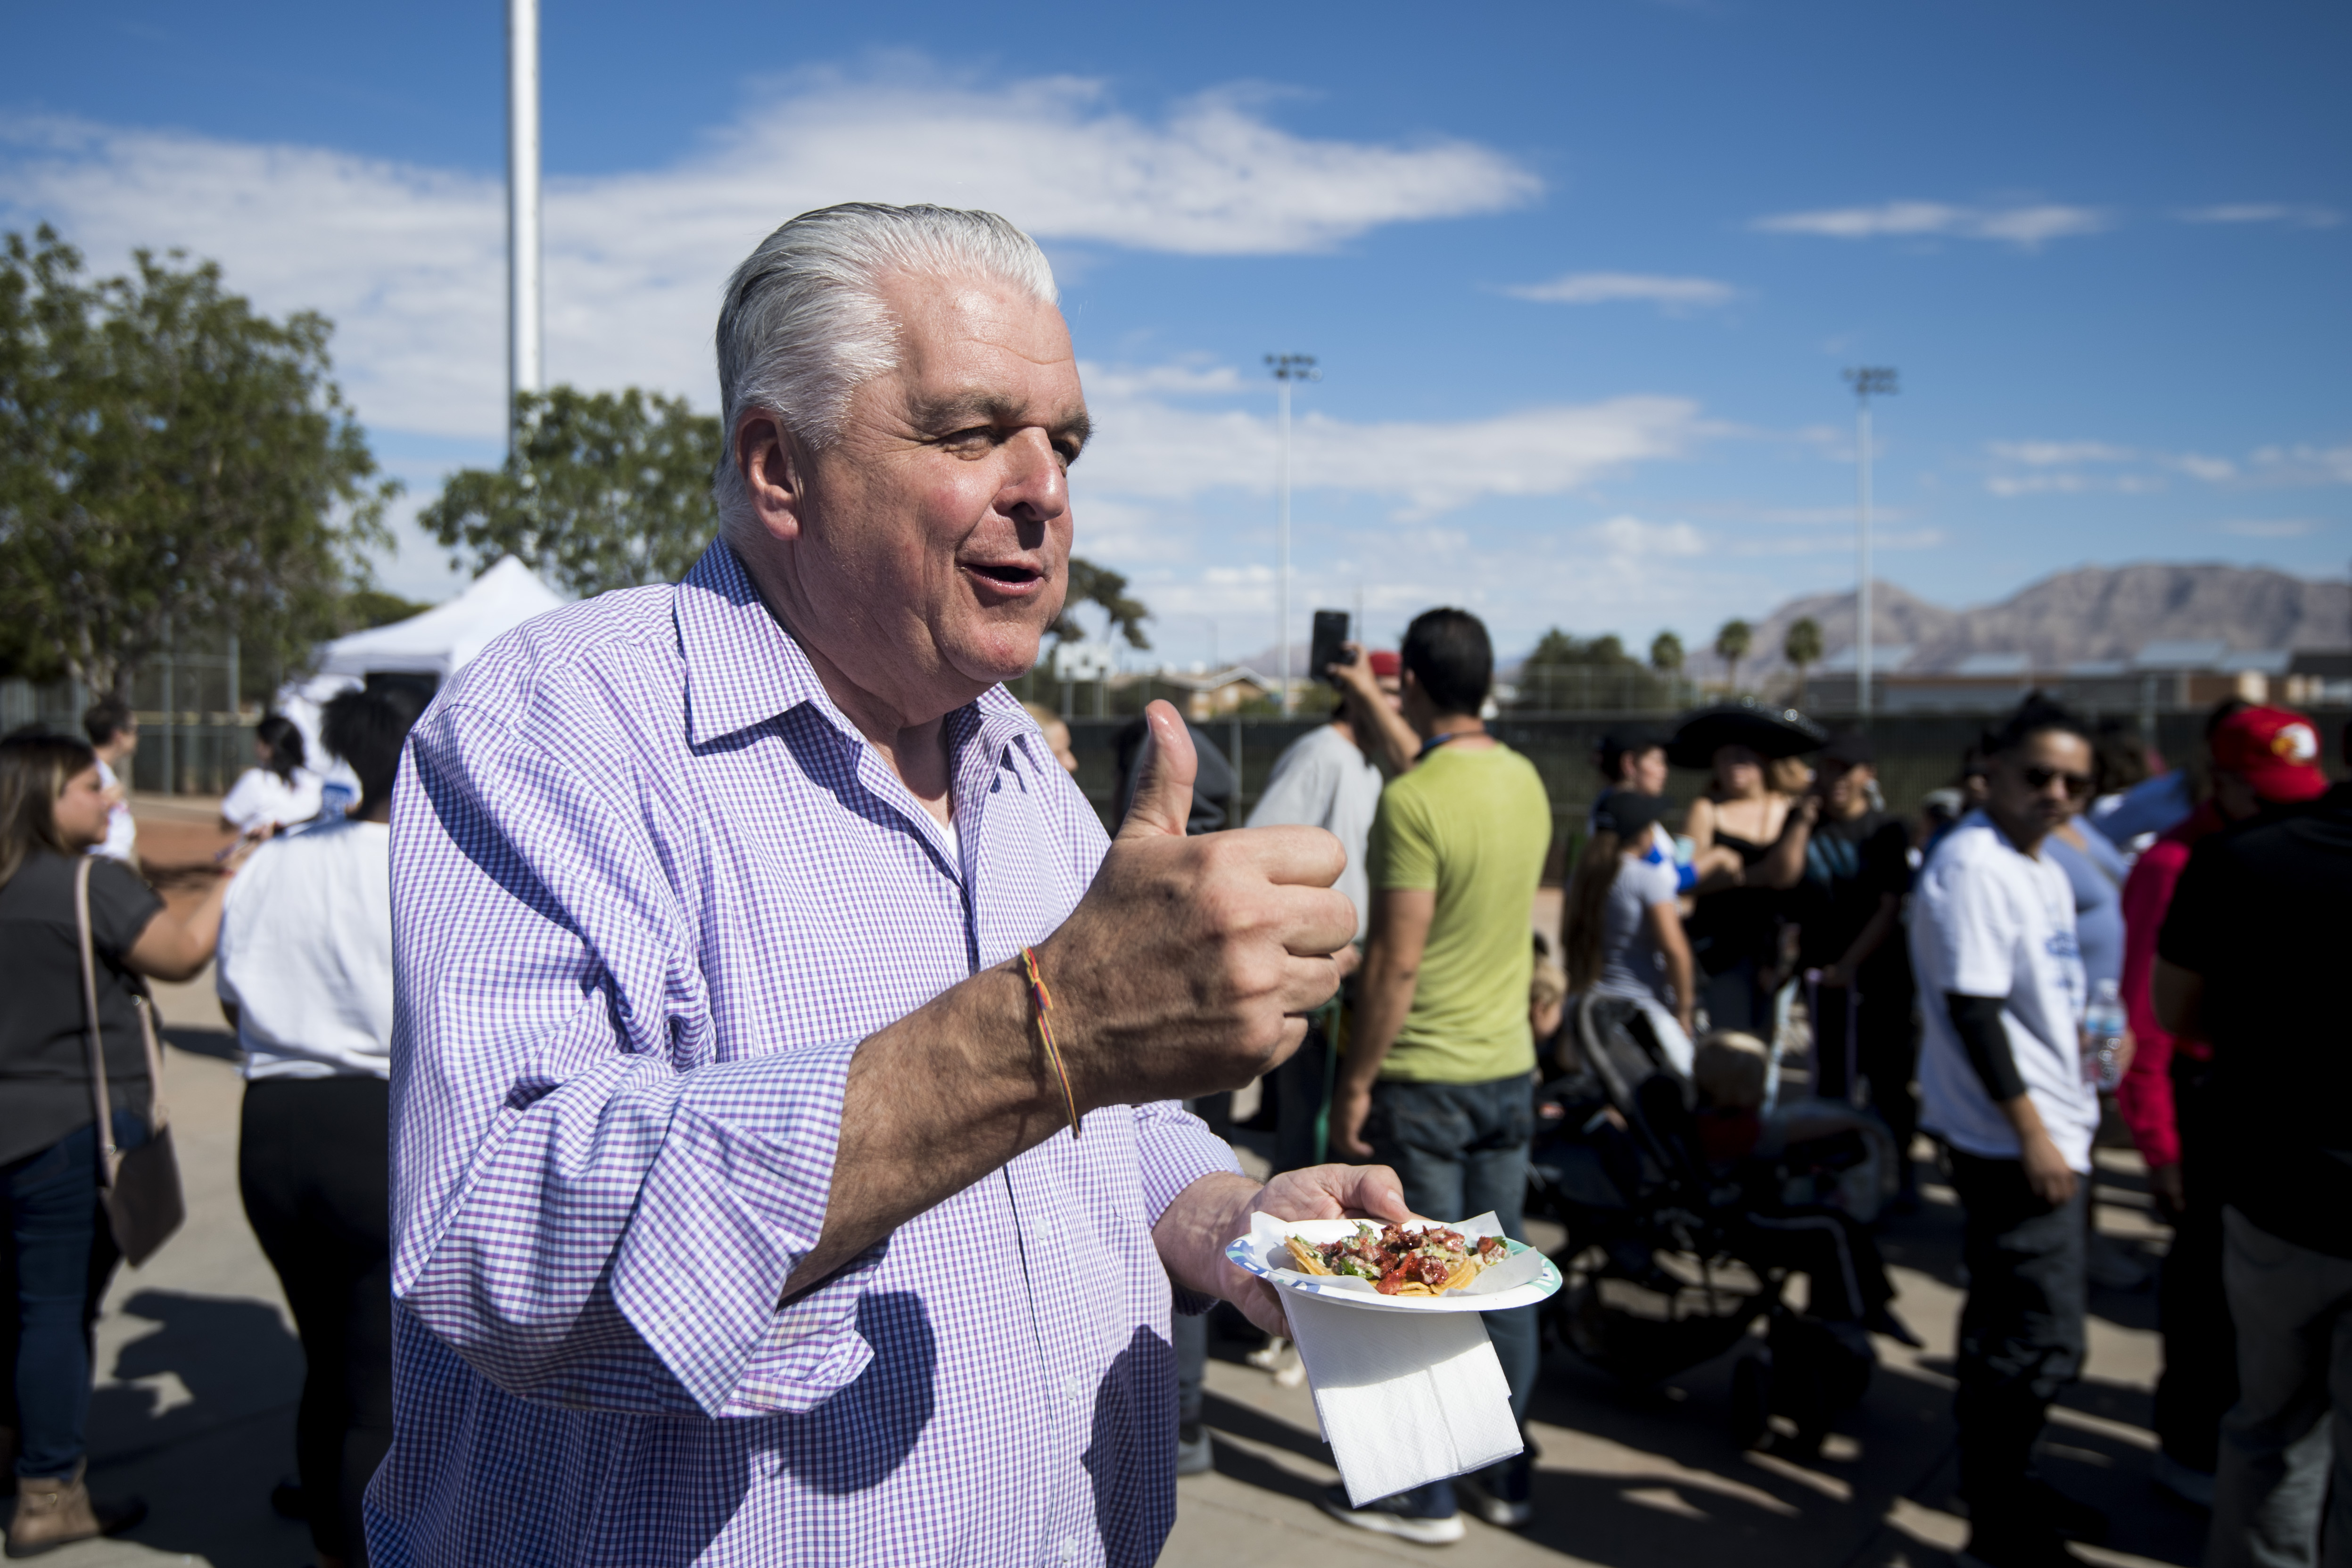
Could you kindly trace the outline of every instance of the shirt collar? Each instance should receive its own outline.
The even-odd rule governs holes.
[[[723,539],[713,542],[680,583],[676,599],[676,617],[685,666],[691,743],[700,746],[755,726],[814,699],[830,713],[832,706],[803,650],[772,614],[731,548]]]
[[[739,733],[809,702],[852,737],[857,733],[832,702],[803,648],[769,610],[732,548],[722,539],[713,542],[678,586],[675,612],[686,673],[690,742],[698,747]],[[1001,757],[1005,743],[1038,730],[1016,699],[999,685],[949,717],[950,746],[960,757],[976,735],[991,762]],[[1038,739],[1034,757],[1057,767]]]

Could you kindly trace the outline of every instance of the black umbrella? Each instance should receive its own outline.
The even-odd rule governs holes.
[[[1678,726],[1666,749],[1669,761],[1676,767],[1705,769],[1712,767],[1717,750],[1727,746],[1743,746],[1767,759],[1796,756],[1820,749],[1829,737],[1822,727],[1795,709],[1770,708],[1748,701],[1702,710],[1686,716]]]

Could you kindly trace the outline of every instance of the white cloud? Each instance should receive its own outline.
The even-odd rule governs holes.
[[[2219,204],[2183,210],[2174,214],[2181,222],[2204,225],[2236,225],[2273,223],[2305,228],[2335,227],[2343,222],[2343,214],[2335,209],[2315,204],[2241,203]]]
[[[2210,483],[2218,483],[2236,477],[2239,466],[2231,461],[2194,453],[2167,455],[2158,461],[2192,477]]]
[[[2251,461],[2253,476],[2259,482],[2271,485],[2352,484],[2352,443],[2326,448],[2306,444],[2263,447],[2252,454]]]
[[[1730,555],[1772,557],[1827,554],[1843,555],[1854,549],[1851,538],[1808,535],[1768,539],[1734,541],[1727,549]],[[1872,544],[1874,551],[1928,549],[1942,547],[1948,537],[1942,529],[1924,528],[1901,530],[1873,528]]]
[[[1475,420],[1357,423],[1308,411],[1293,423],[1293,486],[1397,499],[1400,519],[1426,518],[1491,497],[1548,496],[1575,491],[1637,463],[1679,456],[1713,431],[1689,399],[1626,395],[1590,404],[1539,406]],[[1270,493],[1277,473],[1276,433],[1271,413],[1181,407],[1087,381],[1097,435],[1072,476],[1076,492],[1174,500],[1224,487]]]
[[[1614,557],[1642,557],[1646,556],[1693,557],[1706,553],[1707,543],[1696,528],[1685,522],[1651,523],[1627,514],[1608,519],[1588,530],[1588,538]]]
[[[2087,463],[2118,463],[2135,460],[2139,455],[2132,449],[2091,441],[2021,441],[1989,443],[1988,451],[1996,459],[2038,468]]]
[[[1997,469],[1983,480],[1987,491],[2000,497],[2101,492],[2136,494],[2164,490],[2176,474],[2210,485],[2248,485],[2274,487],[2352,484],[2352,444],[2334,447],[2271,445],[2257,450],[2243,461],[2191,451],[2141,450],[2093,441],[2026,440],[1988,442],[1986,451]],[[2082,471],[2097,465],[2099,472]]]
[[[2322,525],[2317,520],[2306,518],[2277,519],[2249,519],[2228,520],[2221,525],[2221,531],[2240,537],[2261,538],[2287,538],[2305,537],[2318,530]]]
[[[1543,303],[1593,304],[1628,301],[1653,303],[1670,312],[1718,306],[1731,300],[1737,292],[1729,285],[1707,278],[1620,273],[1574,273],[1544,283],[1507,287],[1502,291],[1513,297]]]
[[[1876,205],[1830,209],[1769,215],[1754,220],[1750,226],[1760,232],[1794,234],[1852,240],[1888,237],[1953,237],[2002,242],[2032,250],[2050,240],[2100,233],[2112,225],[2109,214],[2098,208],[2053,204],[2024,204],[2000,208],[1975,207],[1925,201],[1894,201]]]
[[[1260,255],[1327,249],[1381,225],[1505,210],[1535,198],[1541,182],[1509,157],[1466,141],[1433,139],[1406,145],[1305,139],[1269,122],[1257,101],[1232,92],[1191,99],[1155,121],[1120,110],[1098,81],[1053,77],[985,89],[904,69],[872,79],[814,72],[790,82],[669,169],[549,181],[544,209],[549,376],[595,387],[635,383],[715,402],[708,343],[724,277],[762,234],[794,213],[845,199],[933,200],[999,210],[1042,238],[1194,255]],[[16,227],[49,220],[109,269],[134,246],[177,246],[223,262],[231,286],[273,313],[316,308],[338,322],[334,349],[346,389],[372,425],[439,434],[495,437],[503,427],[505,222],[499,181],[310,147],[260,144],[52,120],[0,122],[0,219]]]

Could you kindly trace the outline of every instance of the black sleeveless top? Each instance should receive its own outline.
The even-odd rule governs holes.
[[[1738,887],[1700,896],[1688,928],[1696,958],[1707,974],[1722,973],[1746,959],[1764,967],[1777,960],[1778,928],[1787,894],[1778,890],[1758,887]],[[1717,832],[1714,842],[1738,853],[1745,868],[1752,870],[1767,857],[1772,845],[1759,844],[1732,834]]]

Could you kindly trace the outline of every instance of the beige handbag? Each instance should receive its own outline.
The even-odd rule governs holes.
[[[143,994],[133,998],[140,1019],[151,1082],[150,1138],[125,1155],[115,1145],[100,1030],[90,924],[89,885],[93,862],[86,855],[78,858],[75,895],[91,1085],[100,1151],[101,1194],[114,1239],[123,1256],[135,1267],[144,1262],[184,1222],[185,1207],[174,1148],[162,1095],[162,1063],[150,998]]]

